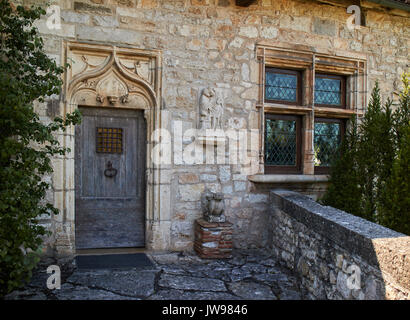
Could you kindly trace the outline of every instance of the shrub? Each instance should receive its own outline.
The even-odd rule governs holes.
[[[391,174],[387,181],[386,187],[382,195],[379,208],[380,216],[380,223],[388,227],[403,233],[410,235],[410,144],[410,117],[409,113],[410,99],[410,86],[408,76],[403,76],[403,80],[404,88],[403,92],[400,96],[400,106],[395,113],[393,119],[394,123],[395,141],[397,155],[392,165]]]
[[[404,233],[410,234],[409,179],[409,129],[410,124],[409,107],[409,74],[404,74],[403,79],[404,89],[400,96],[400,103],[394,112],[391,107],[392,102],[388,99],[382,108],[379,87],[377,83],[373,89],[368,109],[359,125],[352,118],[351,127],[347,133],[345,138],[340,147],[341,156],[334,161],[331,171],[328,190],[321,201],[326,205],[332,206]]]
[[[357,159],[358,141],[357,123],[355,116],[351,120],[350,126],[345,135],[339,150],[339,157],[335,157],[333,165],[331,168],[329,180],[329,186],[327,191],[321,201],[325,204],[338,208],[342,210],[356,215],[360,215],[361,209],[361,202],[358,196],[360,193],[359,187],[360,188]]]
[[[62,81],[60,76],[66,67],[60,67],[44,53],[42,40],[32,23],[46,12],[40,8],[25,9],[21,5],[14,9],[7,0],[0,0],[0,23],[1,37],[0,60],[0,226],[0,296],[5,294],[21,286],[30,279],[32,270],[38,261],[38,252],[41,248],[42,236],[47,233],[44,227],[38,224],[38,216],[59,213],[51,204],[44,204],[43,200],[49,185],[42,179],[44,175],[52,173],[51,158],[56,155],[63,155],[70,150],[60,147],[54,135],[68,126],[79,122],[81,116],[77,111],[62,118],[58,117],[48,124],[42,123],[34,109],[34,101],[44,102],[45,97],[60,93]]]
[[[377,209],[381,194],[386,185],[387,180],[390,175],[392,164],[395,154],[391,105],[389,98],[382,107],[378,83],[376,83],[372,93],[368,108],[362,120],[359,130],[360,134],[357,152],[357,168],[360,177],[359,180],[361,195],[361,216],[373,222],[378,222],[378,213]]]

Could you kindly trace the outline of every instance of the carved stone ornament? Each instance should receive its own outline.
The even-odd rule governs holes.
[[[109,102],[109,103],[113,105],[117,103],[118,99],[118,96],[113,96],[109,95],[108,97],[107,95],[107,98]]]
[[[202,91],[199,103],[199,129],[197,133],[197,141],[202,144],[216,144],[225,143],[226,141],[225,133],[223,131],[224,100],[221,94],[214,88],[208,87]]]
[[[225,222],[226,220],[224,213],[225,209],[224,197],[223,193],[215,193],[208,190],[202,194],[201,199],[201,205],[205,221],[212,222]]]
[[[224,102],[222,96],[217,93],[214,88],[207,87],[203,91],[199,103],[200,125],[199,130],[214,129],[222,129],[222,121],[224,110]]]
[[[104,97],[98,94],[97,93],[96,100],[96,101],[100,103],[104,103]],[[82,100],[85,101],[85,99]]]
[[[148,109],[157,105],[160,92],[160,82],[154,79],[158,79],[158,66],[160,54],[155,51],[148,51],[144,50],[111,46],[67,42],[66,47],[66,61],[73,66],[68,69],[66,93],[71,105],[107,107],[117,107],[143,109]]]
[[[246,121],[244,118],[232,117],[228,119],[228,126],[229,128],[237,130],[241,129],[245,129],[246,127]]]
[[[126,94],[120,97],[120,99],[121,103],[124,104],[128,103],[128,94]]]

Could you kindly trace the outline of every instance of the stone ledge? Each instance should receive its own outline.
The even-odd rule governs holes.
[[[305,175],[283,174],[259,174],[257,175],[252,175],[248,177],[249,181],[256,183],[313,183],[324,182],[324,183],[328,182],[328,175]]]
[[[307,197],[292,191],[282,190],[274,190],[270,192],[270,199],[273,209],[278,209],[284,212],[291,217],[325,238],[332,241],[349,252],[357,255],[370,264],[393,277],[403,288],[410,289],[410,237],[377,224],[347,213],[332,207],[323,206]]]

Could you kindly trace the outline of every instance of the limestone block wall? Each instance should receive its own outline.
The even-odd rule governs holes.
[[[255,56],[255,47],[259,42],[309,46],[323,52],[356,53],[367,57],[369,90],[379,79],[384,98],[390,97],[397,100],[400,74],[409,67],[409,17],[406,11],[389,12],[385,9],[364,2],[362,7],[366,25],[350,32],[345,22],[350,15],[346,11],[346,5],[331,2],[286,0],[260,0],[246,8],[235,6],[233,0],[55,0],[51,2],[61,9],[61,29],[51,29],[47,27],[47,15],[36,24],[44,38],[46,51],[59,63],[63,63],[63,41],[73,41],[161,51],[162,58],[161,118],[165,129],[172,130],[176,121],[182,121],[184,130],[198,127],[198,106],[201,93],[204,88],[213,87],[225,98],[224,126],[229,127],[229,119],[236,118],[245,129],[259,129],[259,111],[256,106],[258,96],[259,64]],[[227,217],[234,227],[234,246],[251,248],[265,246],[269,238],[266,226],[268,220],[267,207],[268,191],[248,180],[240,165],[224,164],[205,164],[199,165],[177,164],[172,163],[162,173],[161,186],[164,193],[169,193],[171,200],[160,204],[164,210],[169,210],[169,220],[163,221],[156,236],[163,244],[158,247],[176,250],[192,249],[194,220],[200,217],[200,194],[207,188],[213,191],[224,192],[226,196]],[[54,188],[48,197],[62,212],[51,220],[43,220],[55,233],[49,244],[68,254],[74,250],[74,225],[64,217],[73,207],[73,181],[61,181],[64,171],[74,170],[73,161],[64,162],[56,159],[56,171],[52,178]],[[48,103],[37,107],[44,121],[56,114],[64,114],[64,91],[60,97],[52,97]],[[17,4],[45,3],[40,0],[15,0]],[[72,144],[74,137],[69,135],[60,137],[67,144]],[[250,158],[259,161],[258,155],[250,153]],[[252,174],[262,173],[261,168],[257,168]],[[68,154],[66,160],[73,160],[73,154]],[[316,189],[312,185],[309,192]]]
[[[270,193],[270,218],[269,227],[270,243],[269,247],[282,264],[291,269],[297,274],[300,288],[307,299],[399,299],[410,300],[410,237],[331,207],[325,207],[298,193],[284,190],[277,190]]]

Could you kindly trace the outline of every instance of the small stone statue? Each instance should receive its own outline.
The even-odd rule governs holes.
[[[209,222],[225,222],[225,217],[224,212],[225,208],[224,199],[224,195],[221,193],[216,193],[209,191],[205,191],[201,197],[201,202],[202,210],[204,215],[204,219]]]
[[[206,130],[207,129],[222,129],[222,118],[224,109],[224,105],[222,97],[217,94],[214,88],[205,88],[202,93],[199,104],[200,112],[200,129]]]

